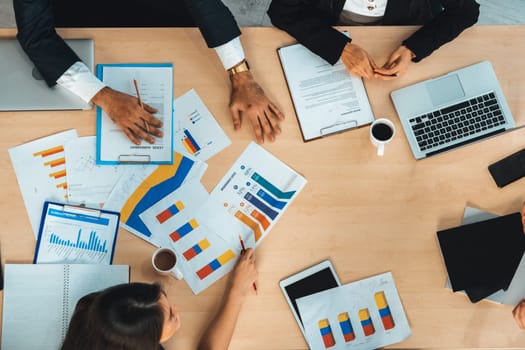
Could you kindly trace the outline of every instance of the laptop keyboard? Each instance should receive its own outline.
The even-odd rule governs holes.
[[[452,106],[411,118],[409,121],[420,149],[423,151],[453,142],[455,143],[476,134],[489,132],[495,129],[501,129],[500,125],[506,124],[506,122],[494,93],[490,92]]]

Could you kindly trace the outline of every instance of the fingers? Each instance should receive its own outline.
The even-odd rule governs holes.
[[[234,125],[234,130],[236,131],[240,129],[242,125],[241,113],[240,110],[232,106],[231,105],[230,109],[232,117],[233,127]]]
[[[247,248],[241,255],[243,260],[255,261],[255,253],[254,249],[250,248]]]
[[[523,231],[525,234],[525,202],[524,202],[521,209],[521,215]]]
[[[518,325],[521,329],[525,329],[525,300],[521,300],[519,304],[513,309],[512,313],[515,320]]]

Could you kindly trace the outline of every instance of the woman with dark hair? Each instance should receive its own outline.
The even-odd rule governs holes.
[[[479,5],[475,0],[272,0],[268,13],[274,25],[290,34],[306,47],[333,65],[341,58],[348,71],[359,77],[389,80],[405,73],[411,61],[418,62],[429,55],[442,45],[453,40],[464,30],[478,21]],[[385,64],[380,68],[363,48],[353,42],[351,37],[345,35],[331,26],[336,25],[423,25],[407,38],[393,51]]]
[[[165,293],[158,284],[130,283],[111,287],[102,291],[90,294],[79,300],[72,318],[64,341],[61,350],[156,350],[163,349],[160,344],[171,338],[181,325],[177,309],[170,305]],[[227,349],[242,305],[257,278],[257,272],[255,268],[255,256],[252,249],[248,249],[241,256],[233,272],[220,310],[205,332],[199,346],[200,350],[215,349]]]

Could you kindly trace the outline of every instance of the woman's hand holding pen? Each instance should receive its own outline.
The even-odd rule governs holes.
[[[137,98],[112,89],[108,87],[105,87],[93,97],[92,102],[103,109],[108,115],[123,131],[126,135],[134,144],[139,145],[141,140],[145,140],[150,143],[155,143],[153,136],[162,137],[163,132],[157,128],[162,128],[162,123],[159,119],[155,118],[152,114],[158,111],[154,108],[143,103],[143,109],[139,104]]]
[[[231,285],[231,292],[235,294],[239,297],[245,297],[253,290],[253,286],[257,280],[258,276],[257,271],[255,267],[255,253],[252,248],[248,248],[241,254],[239,259],[237,265],[233,271],[230,281]]]

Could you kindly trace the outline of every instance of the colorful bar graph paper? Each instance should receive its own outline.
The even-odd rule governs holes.
[[[338,320],[345,342],[349,342],[355,339],[355,335],[347,312],[343,312],[345,313],[340,313],[338,316]]]
[[[274,196],[281,199],[290,199],[295,193],[295,191],[283,192],[276,187],[271,183],[259,174],[256,172],[250,177]]]
[[[331,347],[335,345],[335,340],[329,323],[328,319],[323,319],[318,322],[318,326],[322,337],[325,348],[327,348]]]
[[[192,155],[196,153],[201,149],[200,147],[194,138],[191,134],[186,128],[184,131],[185,136],[182,142],[185,147],[188,151]]]
[[[254,237],[256,242],[262,237],[262,234],[259,225],[242,212],[241,211],[237,211],[234,215],[237,219],[252,229],[254,233]]]
[[[184,209],[184,205],[181,201],[177,201],[177,202],[166,209],[157,215],[156,217],[159,223],[161,224],[163,223],[175,215],[179,212]]]
[[[199,270],[197,272],[198,277],[202,280],[209,276],[210,274],[218,269],[222,266],[224,265],[235,257],[235,255],[232,250],[229,249],[224,253],[216,259],[213,260],[208,264]]]
[[[210,245],[209,241],[206,239],[201,240],[201,241],[185,251],[183,254],[187,261],[189,261],[196,256],[209,247]]]
[[[377,292],[374,296],[376,304],[378,308],[381,319],[385,330],[388,330],[394,328],[395,324],[384,293],[382,290],[381,292]]]
[[[194,230],[194,229],[198,227],[199,225],[195,219],[193,219],[188,222],[177,229],[172,233],[169,235],[173,242],[176,242],[183,237]]]
[[[358,312],[359,317],[365,336],[367,336],[371,335],[375,333],[375,329],[372,322],[368,309],[363,309]]]

